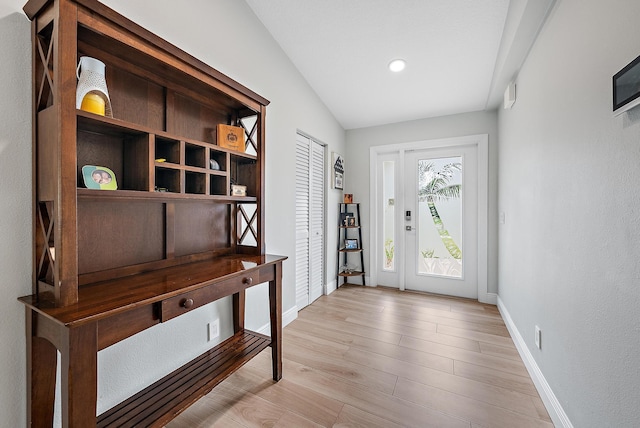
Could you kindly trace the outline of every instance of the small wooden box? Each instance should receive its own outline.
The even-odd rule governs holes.
[[[242,197],[246,196],[246,191],[247,187],[243,185],[238,185],[232,184],[231,187],[231,195],[234,196],[242,196]]]
[[[241,152],[245,152],[245,136],[243,128],[229,125],[219,124],[218,123],[216,131],[216,143],[221,147]]]

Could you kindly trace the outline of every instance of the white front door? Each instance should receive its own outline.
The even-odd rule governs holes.
[[[470,136],[373,147],[371,151],[371,239],[372,245],[370,262],[373,285],[378,285],[472,298],[485,302],[491,302],[487,279],[488,191],[488,135]]]
[[[405,285],[407,289],[472,298],[478,298],[477,272],[478,268],[477,245],[478,240],[477,219],[478,208],[477,175],[477,151],[475,145],[410,151],[405,152],[404,173],[404,207],[405,249],[404,253]]]

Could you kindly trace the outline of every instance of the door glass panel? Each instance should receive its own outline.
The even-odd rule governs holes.
[[[383,207],[383,243],[384,247],[381,253],[383,256],[383,270],[388,271],[395,271],[395,265],[394,251],[395,247],[395,161],[383,161],[383,195],[382,199]]]
[[[427,159],[420,159],[417,164],[418,190],[418,205],[417,274],[434,275],[456,278],[462,278],[462,238],[463,234],[462,225],[462,157],[454,157]]]

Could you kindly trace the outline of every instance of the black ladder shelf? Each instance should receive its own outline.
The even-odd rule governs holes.
[[[340,203],[339,206],[338,244],[337,257],[337,287],[340,287],[340,278],[343,277],[343,284],[347,283],[347,278],[360,276],[362,279],[362,285],[366,285],[365,280],[364,261],[364,257],[362,245],[362,234],[360,218],[360,203]],[[348,262],[354,259],[354,257],[349,258],[349,254],[359,253],[359,270],[355,269],[345,269],[346,266],[350,266]],[[355,239],[357,230],[357,241],[355,248],[347,247],[347,240]],[[355,207],[355,213],[349,211],[350,205]],[[352,219],[345,224],[345,218]],[[349,214],[353,216],[346,216]]]

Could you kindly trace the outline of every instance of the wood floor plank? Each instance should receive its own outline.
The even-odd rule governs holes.
[[[436,309],[451,310],[450,304],[438,298],[433,298],[432,295],[420,293],[404,292],[392,289],[379,287],[380,290],[385,291],[374,296],[370,293],[361,291],[356,287],[349,287],[343,290],[345,295],[349,295],[360,300],[378,302],[386,307],[401,304],[409,305],[416,304],[417,300],[422,307],[431,307]]]
[[[354,335],[335,330],[328,330],[318,326],[309,323],[303,320],[296,320],[286,328],[291,329],[297,329],[302,333],[306,332],[316,337],[321,337],[329,340],[333,339],[343,344],[348,344],[355,348],[361,349],[387,356],[394,358],[398,360],[453,373],[453,360],[451,359],[399,346],[393,343],[383,342]]]
[[[442,317],[436,314],[425,311],[416,310],[414,311],[404,311],[400,309],[393,308],[387,310],[396,316],[410,319],[434,323],[441,325],[455,327],[463,329],[508,337],[509,335],[508,331],[504,325],[489,323],[482,323],[471,320],[467,321],[449,317]]]
[[[410,306],[412,310],[417,312],[434,315],[444,318],[456,319],[462,321],[485,324],[487,325],[504,326],[502,318],[498,315],[482,311],[470,311],[468,310],[464,311],[460,308],[454,306],[448,311],[428,307],[424,307],[415,303]]]
[[[285,375],[289,381],[297,383],[304,383],[306,387],[318,393],[326,394],[345,403],[345,406],[351,406],[379,418],[390,420],[405,427],[430,427],[434,426],[451,427],[468,427],[468,423],[457,418],[453,418],[437,411],[402,400],[396,402],[396,397],[375,391],[369,391],[344,379],[339,379],[327,374],[322,373],[298,363],[285,359],[283,363]],[[247,364],[242,370],[249,369],[268,375],[270,361],[267,353],[263,352]]]
[[[428,330],[421,328],[414,328],[399,324],[378,320],[374,321],[367,318],[363,318],[352,316],[346,318],[345,322],[355,324],[372,326],[380,330],[401,334],[424,340],[469,350],[476,351],[480,351],[480,346],[478,341],[441,334],[436,333],[436,324],[433,324],[433,330]]]
[[[455,375],[443,371],[432,369],[426,367],[399,361],[395,359],[361,350],[353,349],[344,356],[345,360],[356,361],[371,368],[394,374],[400,377],[480,401],[531,417],[540,417],[539,407],[532,396],[519,392]]]
[[[437,323],[412,320],[408,318],[399,316],[394,316],[383,311],[382,315],[378,314],[362,314],[360,313],[356,316],[349,315],[354,313],[353,309],[324,310],[311,308],[307,308],[306,311],[317,312],[321,314],[330,313],[337,316],[344,317],[346,322],[365,326],[371,326],[383,331],[392,332],[415,337],[439,343],[471,350],[479,350],[479,345],[477,340],[470,339],[446,334],[435,334]],[[318,307],[325,307],[323,304]]]
[[[349,346],[332,340],[324,339],[320,337],[310,336],[307,332],[303,332],[293,329],[286,329],[283,334],[283,337],[295,343],[297,342],[301,345],[318,352],[327,353],[339,358],[343,356],[350,348]]]
[[[384,305],[384,311],[420,312],[450,318],[466,321],[496,325],[504,325],[499,312],[488,311],[483,308],[478,308],[477,302],[460,304],[456,302],[440,303],[442,302],[435,302],[424,295],[413,293],[407,293],[408,297],[389,297],[381,296],[357,297],[359,302],[379,302]]]
[[[438,323],[437,332],[441,334],[445,334],[479,341],[494,344],[500,346],[511,347],[515,346],[510,336],[497,335],[490,332],[484,332],[473,329],[468,329],[464,327],[454,326]]]
[[[389,301],[396,302],[400,302],[411,305],[418,305],[421,307],[428,307],[456,312],[471,313],[477,315],[501,318],[500,314],[496,306],[462,298],[408,290],[400,291],[396,289],[381,287],[375,288],[384,292],[379,294],[378,302],[385,302]],[[362,291],[360,286],[349,286],[346,290],[353,292],[360,292],[360,299],[366,299],[372,295],[366,290]]]
[[[427,386],[423,384],[400,378],[398,382],[394,395],[416,403],[430,406],[448,414],[459,417],[465,420],[489,427],[500,428],[554,428],[551,423],[517,413],[473,399]]]
[[[223,382],[216,387],[211,393],[202,398],[206,401],[209,401],[218,408],[225,409],[225,413],[228,413],[231,418],[249,428],[257,427],[272,426],[286,413],[286,409],[275,405],[255,395],[240,389],[235,388],[228,383]]]
[[[427,341],[407,336],[401,338],[400,346],[402,346],[452,359],[456,361],[461,361],[499,370],[521,376],[528,376],[528,373],[522,361],[517,361],[480,353]]]
[[[399,343],[402,334],[381,331],[371,327],[356,325],[358,324],[350,324],[346,325],[344,321],[340,322],[333,319],[328,319],[323,315],[308,311],[299,317],[302,319],[314,322],[321,323],[324,328],[340,331],[346,331],[352,334],[377,340],[387,341],[390,343]]]
[[[435,324],[427,323],[423,323],[419,321],[400,321],[408,324],[412,323],[420,328],[415,328],[407,327],[403,324],[394,324],[395,320],[380,320],[367,316],[358,315],[357,317],[348,316],[344,321],[348,323],[355,324],[362,326],[374,327],[378,330],[411,336],[434,342],[465,349],[476,351],[480,351],[479,341],[446,334],[441,334],[434,332],[435,328]],[[394,340],[388,341],[394,344],[396,336],[392,336]],[[309,321],[309,319],[303,320],[299,319],[303,321]],[[308,333],[305,329],[304,334]],[[432,330],[431,326],[434,326]]]
[[[340,413],[336,422],[333,426],[333,428],[402,428],[403,426],[361,410],[350,405],[345,405]]]
[[[325,315],[330,315],[336,318],[340,318],[341,321],[353,316],[356,314],[357,318],[369,322],[374,322],[378,325],[385,324],[398,324],[408,329],[412,329],[435,332],[437,324],[432,322],[424,322],[408,319],[405,317],[397,316],[387,311],[380,313],[373,313],[360,311],[356,311],[346,306],[338,306],[325,303],[320,303],[304,309],[304,311]],[[401,333],[406,335],[406,332]]]
[[[377,391],[367,389],[341,378],[324,373],[292,361],[286,360],[286,369],[288,379],[294,382],[300,383],[315,391],[326,395],[379,417],[388,419],[399,424],[412,427],[464,427],[468,428],[469,424],[461,419],[447,415],[439,411],[426,407]]]
[[[286,327],[289,329],[296,329],[302,333],[348,345],[363,347],[369,349],[375,349],[378,345],[391,344],[397,345],[401,339],[401,335],[396,334],[386,335],[380,335],[375,338],[369,338],[361,336],[348,332],[329,328],[325,325],[319,325],[317,321],[298,318]]]
[[[397,376],[381,371],[371,369],[363,365],[350,362],[346,360],[337,360],[329,354],[324,354],[320,352],[312,352],[307,348],[296,345],[293,341],[289,341],[283,352],[283,356],[289,360],[296,362],[324,373],[356,383],[366,388],[389,394],[393,392],[394,387],[397,380]]]
[[[515,346],[501,346],[490,343],[483,342],[479,342],[480,350],[483,354],[492,355],[498,357],[510,359],[517,361],[522,361]]]
[[[410,363],[443,371],[453,373],[453,359],[432,353],[428,353],[407,347],[383,343],[378,346],[373,352],[396,359],[400,362]],[[351,350],[345,354],[345,358],[352,353]]]
[[[254,394],[274,404],[322,426],[330,427],[334,424],[343,407],[343,403],[339,401],[313,391],[301,385],[291,382],[287,378],[275,383],[269,378],[265,378],[264,372],[258,371],[250,367],[245,370],[240,370],[228,378],[228,383],[238,388]]]
[[[286,412],[276,423],[273,427],[276,428],[293,428],[291,427],[300,428],[323,428],[324,426],[313,422],[297,414],[289,412]]]
[[[352,299],[342,295],[336,295],[331,298],[332,304],[338,305],[340,304],[347,305],[357,310],[361,310],[365,312],[381,312],[385,309],[384,305],[371,303],[367,303],[359,299],[358,300]],[[320,303],[322,303],[328,300],[330,296],[321,296],[317,301]]]
[[[269,349],[262,352],[169,424],[167,428],[218,427],[364,427],[462,427],[469,428],[518,427],[551,428],[551,420],[524,366],[496,307],[465,299],[389,289],[347,285],[320,299],[302,311],[283,331],[283,379],[279,382],[272,381],[271,354]]]
[[[479,315],[501,318],[501,315],[499,311],[496,306],[487,304],[476,304],[476,302],[473,302],[467,305],[452,305],[451,309],[453,312],[460,311],[462,312],[471,311]]]
[[[207,400],[200,399],[177,417],[166,425],[166,428],[246,428],[246,426],[238,422],[228,415],[220,412],[221,408]]]
[[[534,396],[538,396],[535,386],[528,376],[521,376],[499,370],[460,361],[454,361],[454,374],[467,378],[527,394]]]
[[[552,421],[546,409],[542,400],[539,396],[534,396],[536,397],[531,396],[532,400],[538,412],[538,417],[542,420],[549,421],[547,422],[552,422]]]

